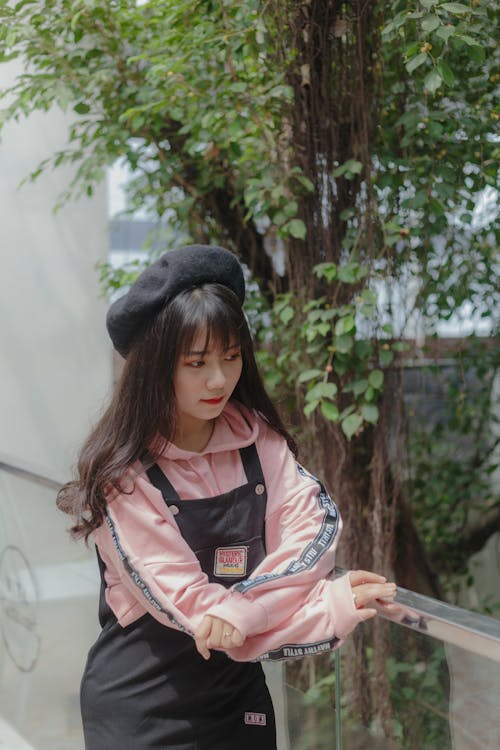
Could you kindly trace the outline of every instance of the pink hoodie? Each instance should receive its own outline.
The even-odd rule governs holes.
[[[246,581],[229,589],[217,583],[209,583],[194,554],[180,534],[174,516],[167,506],[159,490],[152,486],[139,464],[129,471],[130,491],[109,496],[106,522],[94,532],[94,538],[106,567],[106,600],[123,628],[147,612],[166,625],[193,634],[205,615],[218,616],[239,629],[245,639],[244,645],[226,652],[235,660],[275,659],[302,656],[338,646],[360,621],[359,612],[355,609],[348,575],[332,579],[336,549],[341,531],[341,520],[336,507],[318,481],[297,464],[285,441],[260,418],[234,402],[228,404],[216,423],[212,438],[201,453],[193,453],[169,444],[158,463],[182,499],[201,500],[225,493],[247,482],[238,450],[255,442],[263,471],[268,497],[266,515],[266,557]]]

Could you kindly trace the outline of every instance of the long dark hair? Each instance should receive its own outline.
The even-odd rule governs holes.
[[[214,343],[224,348],[237,342],[241,344],[243,368],[232,397],[250,409],[257,411],[273,429],[284,437],[293,453],[297,455],[297,448],[265,390],[255,359],[251,335],[238,297],[226,286],[211,283],[181,292],[165,306],[137,337],[129,353],[108,407],[82,446],[77,466],[79,478],[64,485],[58,494],[57,504],[60,509],[74,516],[77,522],[70,530],[74,538],[87,537],[103,522],[107,496],[112,489],[122,492],[130,492],[129,482],[124,488],[123,478],[128,468],[148,452],[148,463],[154,462],[174,436],[177,416],[173,380],[178,357],[189,350],[199,330],[206,330],[206,347]]]

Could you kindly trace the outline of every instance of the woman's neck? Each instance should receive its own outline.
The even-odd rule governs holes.
[[[180,449],[192,452],[202,452],[209,442],[212,436],[215,424],[215,420],[211,420],[204,422],[195,429],[188,429],[179,427],[174,436],[172,443]]]

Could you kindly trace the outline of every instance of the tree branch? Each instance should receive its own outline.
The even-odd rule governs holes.
[[[436,547],[430,555],[433,565],[438,567],[441,560],[445,559],[449,560],[452,555],[456,555],[457,549],[460,549],[460,557],[466,563],[469,557],[482,549],[490,537],[494,534],[500,532],[500,501],[487,510],[482,511],[473,522],[468,525],[465,529],[459,540],[455,539],[449,542],[445,542]]]

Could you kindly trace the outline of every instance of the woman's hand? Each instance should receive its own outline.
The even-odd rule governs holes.
[[[355,606],[360,612],[361,619],[365,620],[369,619],[377,614],[377,610],[373,608],[367,608],[366,606],[369,602],[378,601],[384,603],[392,600],[396,593],[396,587],[395,583],[387,582],[386,578],[370,571],[356,570],[349,573],[351,587],[353,594]]]
[[[227,622],[221,619],[207,615],[203,618],[202,622],[195,633],[195,641],[198,652],[206,659],[210,659],[210,649],[214,648],[225,650],[243,645],[244,639],[239,630],[235,628]]]

